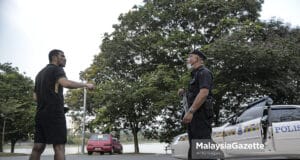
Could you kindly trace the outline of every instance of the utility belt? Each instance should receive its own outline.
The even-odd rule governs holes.
[[[213,98],[211,97],[212,98],[207,98],[205,101],[197,111],[206,110],[204,111],[209,110],[213,110]]]
[[[190,107],[193,103],[196,98],[197,94],[189,93],[186,95],[187,97],[188,106]],[[208,95],[205,101],[202,105],[205,105],[205,103],[210,103],[208,104],[212,103],[211,104],[213,103],[213,98],[210,94],[209,97]]]
[[[197,114],[204,113],[204,115],[206,118],[207,119],[213,119],[213,98],[212,96],[208,96],[204,103],[202,105],[194,114]],[[195,98],[191,99],[190,95],[184,94],[183,96],[182,103],[183,101],[182,105],[183,109],[182,107],[182,114],[181,118],[183,118],[185,114],[191,106],[192,105]]]
[[[213,104],[213,97],[209,96],[201,106],[194,114],[195,116],[199,115],[200,116],[204,116],[204,118],[208,120],[210,124],[211,123],[212,123],[214,117]],[[189,107],[191,106],[190,104]]]

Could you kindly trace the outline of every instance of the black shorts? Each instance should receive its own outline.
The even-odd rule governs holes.
[[[66,122],[65,117],[63,118],[59,118],[53,119],[55,118],[49,119],[36,119],[35,128],[34,143],[54,144],[65,144],[67,140],[67,133]]]

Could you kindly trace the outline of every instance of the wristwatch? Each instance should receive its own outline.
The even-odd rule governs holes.
[[[194,111],[192,107],[190,108],[189,108],[188,112],[189,112],[193,114],[194,114],[195,111]]]

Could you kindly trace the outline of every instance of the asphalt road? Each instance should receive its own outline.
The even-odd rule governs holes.
[[[181,159],[174,158],[169,154],[124,154],[120,155],[116,154],[117,155],[107,155],[109,154],[104,155],[94,154],[90,156],[88,155],[82,155],[78,154],[80,155],[66,155],[66,160],[183,160]],[[226,160],[237,160],[241,159],[246,160],[257,160],[276,159],[288,159],[287,157],[279,156],[257,156],[251,157],[235,157],[226,158]],[[0,157],[0,160],[28,160],[29,156],[13,156],[11,157]],[[53,155],[46,155],[41,157],[41,160],[53,160]],[[292,159],[298,159],[299,157],[295,158]]]
[[[113,155],[104,155],[94,154],[90,156],[88,155],[67,155],[66,158],[68,160],[180,160],[175,158],[174,159],[171,155],[155,154],[131,154]],[[0,160],[27,160],[28,158],[28,156],[16,156],[12,157],[0,157]],[[43,156],[42,155],[41,160],[53,160],[53,155],[49,155],[45,156]]]

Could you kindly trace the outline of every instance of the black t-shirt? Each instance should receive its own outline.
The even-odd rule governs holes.
[[[188,95],[187,95],[189,107],[191,106],[199,92],[200,92],[200,89],[205,88],[209,89],[208,99],[212,98],[213,79],[213,78],[212,74],[210,70],[203,66],[198,69],[196,69],[191,72],[191,76],[192,78],[189,84]]]
[[[47,66],[40,71],[36,77],[35,84],[35,88],[34,90],[37,96],[37,118],[61,117],[64,117],[64,111],[63,106],[64,108],[63,87],[58,83],[58,79],[62,77],[66,77],[66,75],[62,67],[57,66],[53,64],[48,64]]]

